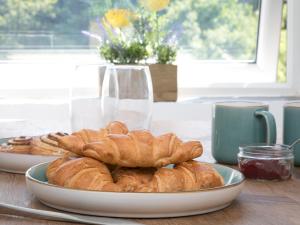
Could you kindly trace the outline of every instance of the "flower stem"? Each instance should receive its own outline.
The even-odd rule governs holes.
[[[159,21],[158,17],[157,12],[155,12],[155,16],[156,30],[156,42],[157,46],[156,47],[160,46],[159,45],[159,38],[160,34],[158,33],[160,33],[159,26]]]
[[[141,14],[141,19],[140,23],[141,27],[141,39],[143,40],[141,40],[144,45],[145,43],[145,21],[144,12],[143,8],[141,12],[140,16]]]

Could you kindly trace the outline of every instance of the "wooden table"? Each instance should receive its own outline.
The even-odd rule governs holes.
[[[234,201],[232,205],[225,209],[204,215],[165,219],[138,219],[137,221],[142,224],[161,225],[169,224],[180,225],[190,224],[213,225],[217,224],[222,225],[300,225],[300,167],[295,168],[294,176],[291,180],[283,182],[272,182],[247,180],[243,191],[239,197]],[[26,190],[25,179],[23,175],[12,174],[3,172],[0,172],[0,201],[7,203],[41,209],[53,210],[38,202],[33,195]],[[58,222],[7,215],[7,211],[0,209],[0,224],[11,225],[9,224],[26,225],[42,224],[53,225],[66,225],[71,223]]]
[[[300,167],[295,168],[294,176],[291,180],[283,182],[259,181],[247,180],[240,196],[235,200],[231,206],[219,211],[203,215],[176,218],[160,219],[138,219],[137,221],[142,224],[157,225],[169,225],[167,224],[178,225],[196,224],[207,225],[300,225]],[[24,176],[10,173],[0,172],[0,202],[8,203],[21,206],[25,206],[39,209],[54,210],[43,205],[30,193],[26,189]],[[172,130],[182,138],[187,139],[198,139],[202,140],[204,147],[204,153],[200,160],[209,162],[213,162],[210,151],[210,122],[200,122],[193,121],[181,123],[165,122],[160,121],[153,124],[152,131],[157,134]],[[7,225],[13,224],[20,225],[66,225],[71,223],[58,222],[7,215],[8,212],[0,208],[0,225],[4,224]]]

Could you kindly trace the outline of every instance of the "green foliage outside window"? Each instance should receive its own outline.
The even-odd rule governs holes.
[[[221,59],[228,60],[246,60],[255,61],[256,53],[257,34],[258,26],[258,19],[259,9],[257,4],[251,4],[246,1],[229,0],[223,1],[225,0],[187,0],[183,1],[175,1],[172,8],[167,16],[168,20],[177,21],[182,21],[181,25],[180,25],[182,37],[179,41],[179,46],[189,49],[196,58],[203,59],[210,59],[217,60]],[[248,2],[256,3],[260,1],[249,1]]]
[[[191,51],[198,59],[242,59],[255,60],[258,16],[257,0],[171,0],[170,8],[164,18],[165,24],[168,24],[167,30],[176,32],[179,46],[184,50]],[[101,18],[107,10],[113,7],[129,7],[134,8],[137,3],[137,0],[105,0],[101,1],[97,0],[42,0],[28,0],[24,1],[20,0],[0,0],[0,35],[1,39],[0,48],[7,46],[18,49],[30,47],[39,46],[35,40],[29,47],[26,42],[20,38],[23,32],[30,33],[40,33],[45,32],[54,36],[53,46],[51,46],[49,41],[42,44],[42,48],[57,48],[66,46],[83,48],[94,48],[94,46],[89,46],[88,40],[79,32],[82,30],[88,30],[91,23],[97,17]],[[5,35],[8,33],[18,33],[19,37],[10,38]],[[159,14],[165,14],[164,10]]]
[[[277,80],[279,83],[283,83],[287,82],[286,70],[287,62],[287,19],[287,6],[285,2],[283,9],[282,14],[282,22],[280,40],[279,58],[278,62],[277,79]]]
[[[164,17],[162,26],[166,26],[166,32],[170,31],[176,33],[177,43],[179,47],[179,52],[183,54],[187,54],[197,59],[210,60],[238,60],[255,61],[256,57],[256,49],[260,0],[171,0],[171,7],[167,11],[161,11],[159,15]],[[92,29],[92,25],[95,20],[102,17],[107,10],[113,7],[120,8],[134,8],[138,0],[42,0],[0,0],[0,59],[5,59],[6,56],[10,54],[10,50],[21,49],[95,49],[95,44],[82,35],[80,31]],[[281,45],[280,60],[278,66],[278,82],[286,82],[286,24],[283,24],[281,39]],[[133,51],[138,51],[134,47]]]

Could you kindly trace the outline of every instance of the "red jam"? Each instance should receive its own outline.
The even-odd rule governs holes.
[[[271,180],[285,180],[289,179],[292,175],[294,160],[293,150],[286,145],[281,145],[277,144],[271,145],[258,145],[244,146],[239,146],[238,160],[240,171],[248,178],[254,179]]]
[[[241,159],[239,163],[239,167],[241,172],[248,178],[255,179],[276,180],[285,180],[290,178],[291,176],[291,167],[289,163],[286,163],[286,160],[280,159]]]

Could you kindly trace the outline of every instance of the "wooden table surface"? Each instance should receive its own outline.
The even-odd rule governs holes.
[[[161,225],[170,224],[179,225],[190,224],[213,225],[262,225],[300,225],[300,167],[295,168],[294,176],[291,180],[283,182],[259,181],[247,180],[244,188],[240,196],[235,200],[231,206],[219,211],[203,215],[176,218],[160,219],[138,219],[137,221],[142,224]],[[21,206],[25,206],[34,208],[52,210],[38,202],[38,200],[30,193],[26,189],[24,176],[22,175],[0,172],[0,201],[3,202]],[[0,224],[11,225],[9,224],[26,225],[42,224],[53,225],[66,225],[71,223],[56,222],[8,215],[6,210],[0,209]]]
[[[246,180],[244,188],[239,197],[228,207],[219,211],[202,215],[177,218],[157,219],[137,219],[136,221],[142,224],[157,225],[169,225],[167,224],[178,225],[196,224],[207,225],[300,225],[300,167],[294,169],[294,175],[292,179],[288,181],[281,182]],[[30,193],[26,190],[25,179],[23,175],[13,174],[12,173],[0,172],[0,202],[40,209],[54,210],[43,205]],[[154,133],[161,133],[171,130],[183,138],[201,139],[204,145],[204,154],[200,157],[201,161],[213,162],[210,151],[210,123],[206,122],[190,122],[175,126],[174,123],[167,123],[162,125],[161,121],[153,126]],[[15,224],[20,225],[67,225],[76,223],[71,223],[57,222],[23,217],[19,215],[10,215],[11,212],[0,208],[0,224],[7,225]]]

